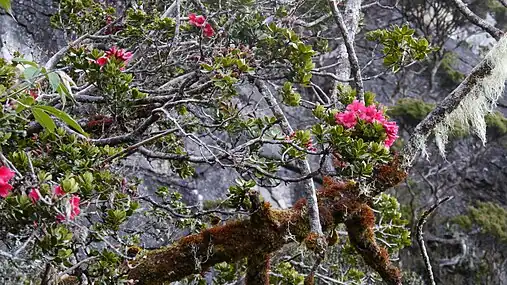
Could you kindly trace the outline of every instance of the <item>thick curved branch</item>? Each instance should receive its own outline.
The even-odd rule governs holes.
[[[301,199],[289,210],[272,209],[268,203],[261,204],[250,219],[235,221],[205,230],[201,233],[185,237],[169,247],[145,252],[128,264],[127,272],[128,278],[142,284],[157,284],[179,280],[189,275],[204,272],[214,265],[223,262],[233,262],[249,257],[257,271],[262,263],[266,267],[266,256],[280,249],[286,244],[294,242],[304,242],[310,250],[318,245],[318,235],[311,231],[309,219],[307,213],[309,209],[305,199]],[[362,195],[357,185],[352,183],[340,183],[327,179],[323,190],[318,192],[318,203],[322,230],[327,231],[334,229],[337,224],[345,223],[352,238],[357,250],[364,258],[389,284],[398,285],[400,276],[397,269],[391,264],[384,250],[376,244],[375,239],[371,237],[374,218],[368,205],[370,198]],[[385,165],[383,169],[377,169],[376,174],[377,188],[380,193],[401,182],[406,177],[396,158],[391,164]]]
[[[409,139],[403,150],[404,162],[404,168],[408,169],[412,167],[416,157],[437,125],[443,122],[449,114],[455,110],[471,91],[489,76],[491,75],[494,69],[499,69],[503,68],[502,63],[497,63],[502,58],[493,58],[492,53],[497,57],[505,55],[505,45],[507,45],[507,38],[503,37],[486,58],[481,61],[461,83],[458,87],[451,92],[444,100],[417,125]]]

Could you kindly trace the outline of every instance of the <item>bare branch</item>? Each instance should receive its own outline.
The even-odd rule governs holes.
[[[434,278],[432,267],[430,261],[425,244],[423,236],[423,229],[425,222],[426,224],[427,219],[437,208],[439,206],[445,202],[451,200],[454,196],[449,196],[438,201],[430,208],[423,213],[420,218],[417,225],[417,235],[416,233],[418,243],[420,247],[421,253],[423,257],[428,276],[432,285],[436,285]]]

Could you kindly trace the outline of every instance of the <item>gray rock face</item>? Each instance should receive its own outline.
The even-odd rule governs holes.
[[[56,51],[65,44],[62,32],[52,29],[50,23],[50,16],[56,11],[52,0],[37,0],[27,1],[21,0],[19,1],[12,1],[12,9],[15,20],[5,13],[0,14],[0,47],[1,53],[4,58],[11,58],[14,51],[19,51],[27,57],[42,60],[47,58],[49,54]]]

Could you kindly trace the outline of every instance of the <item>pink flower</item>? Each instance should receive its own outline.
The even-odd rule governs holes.
[[[393,146],[392,145],[398,137],[397,132],[398,134],[398,129],[399,129],[396,123],[397,122],[385,122],[384,121],[383,126],[386,132],[387,136],[386,140],[384,142],[385,146],[389,148],[389,147]]]
[[[133,55],[132,52],[128,52],[123,49],[118,49],[117,47],[113,46],[107,52],[106,50],[106,54],[107,58],[114,57],[122,61],[127,61],[131,59]]]
[[[38,97],[38,90],[34,89],[31,89],[29,92],[29,94],[35,101]]]
[[[213,36],[215,32],[212,26],[210,25],[212,24],[206,23],[204,27],[203,28],[203,33],[205,36],[209,38]]]
[[[133,55],[132,52],[126,52],[122,55],[121,59],[124,61],[127,61],[131,59]]]
[[[80,214],[80,210],[79,206],[80,202],[80,197],[76,195],[72,195],[69,202],[70,202],[71,208],[70,214],[70,218],[73,219],[78,215]]]
[[[389,122],[384,115],[382,110],[377,109],[376,105],[373,105],[366,107],[362,101],[355,100],[346,107],[346,111],[335,115],[336,123],[344,126],[347,128],[353,128],[357,123],[358,119],[366,122],[371,124],[374,123],[379,123],[383,126],[387,136],[386,140],[384,142],[385,146],[389,148],[395,141],[398,137],[398,127],[395,122]]]
[[[377,122],[382,123],[386,120],[384,116],[381,111],[377,110],[376,106],[372,105],[367,107],[366,107],[360,115],[359,114],[360,119],[364,120],[369,123],[372,123]]]
[[[56,196],[62,196],[66,194],[63,190],[61,186],[59,184],[58,187],[57,185],[53,191]]]
[[[103,66],[107,64],[108,60],[108,58],[106,57],[102,57],[98,58],[95,62],[96,63],[100,66]]]
[[[15,175],[15,173],[5,166],[1,166],[3,167],[0,167],[0,197],[5,198],[9,195],[10,191],[14,188],[8,183]]]
[[[353,103],[349,104],[346,108],[346,110],[356,113],[358,112],[360,113],[365,111],[366,109],[366,108],[363,102],[356,100],[354,100]]]
[[[28,195],[31,199],[34,204],[38,201],[40,200],[40,196],[37,190],[38,189],[33,188],[29,193],[29,195]]]
[[[347,128],[353,128],[357,123],[357,121],[355,113],[350,111],[347,111],[342,113],[338,113],[335,115],[335,119],[337,123],[342,125],[346,127]]]
[[[201,15],[197,16],[196,14],[192,13],[190,13],[188,17],[189,19],[189,23],[194,26],[199,27],[203,27],[204,23],[205,23],[206,19],[205,17]]]

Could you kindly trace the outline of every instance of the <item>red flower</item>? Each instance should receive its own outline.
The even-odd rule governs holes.
[[[4,184],[0,184],[0,197],[5,198],[9,195],[10,191],[13,189],[12,185],[6,183]]]
[[[117,47],[113,46],[113,47],[109,49],[106,53],[107,58],[114,57],[122,61],[127,61],[131,59],[133,55],[132,52],[127,52],[123,49],[118,49]]]
[[[0,197],[4,198],[8,196],[10,191],[14,188],[8,183],[10,179],[12,179],[15,175],[15,173],[5,166],[1,166],[3,167],[0,167]]]
[[[62,222],[66,220],[65,216],[62,214],[58,214],[56,217],[56,218],[58,222]]]
[[[80,202],[80,197],[76,195],[72,195],[69,202],[70,202],[71,208],[70,214],[70,218],[73,219],[78,215],[80,214],[80,210],[79,206]]]
[[[203,28],[203,34],[207,37],[209,38],[213,36],[215,32],[211,25],[212,24],[206,23],[204,27]]]
[[[94,62],[96,63],[100,66],[103,66],[107,64],[108,60],[108,58],[106,57],[101,57]]]
[[[204,23],[206,22],[206,18],[205,17],[201,15],[197,16],[196,14],[192,13],[190,13],[188,17],[189,17],[189,23],[197,27],[203,27]]]
[[[56,196],[62,196],[66,194],[63,190],[61,186],[59,184],[58,187],[57,185],[53,191]]]
[[[310,139],[310,141],[306,143],[305,147],[306,147],[308,151],[316,152],[317,150],[318,149],[314,146],[312,141]]]
[[[29,193],[29,195],[28,195],[31,199],[34,204],[38,201],[40,200],[40,196],[37,190],[38,189],[33,188]]]
[[[29,92],[29,94],[35,101],[38,97],[38,90],[34,89],[31,89]]]

